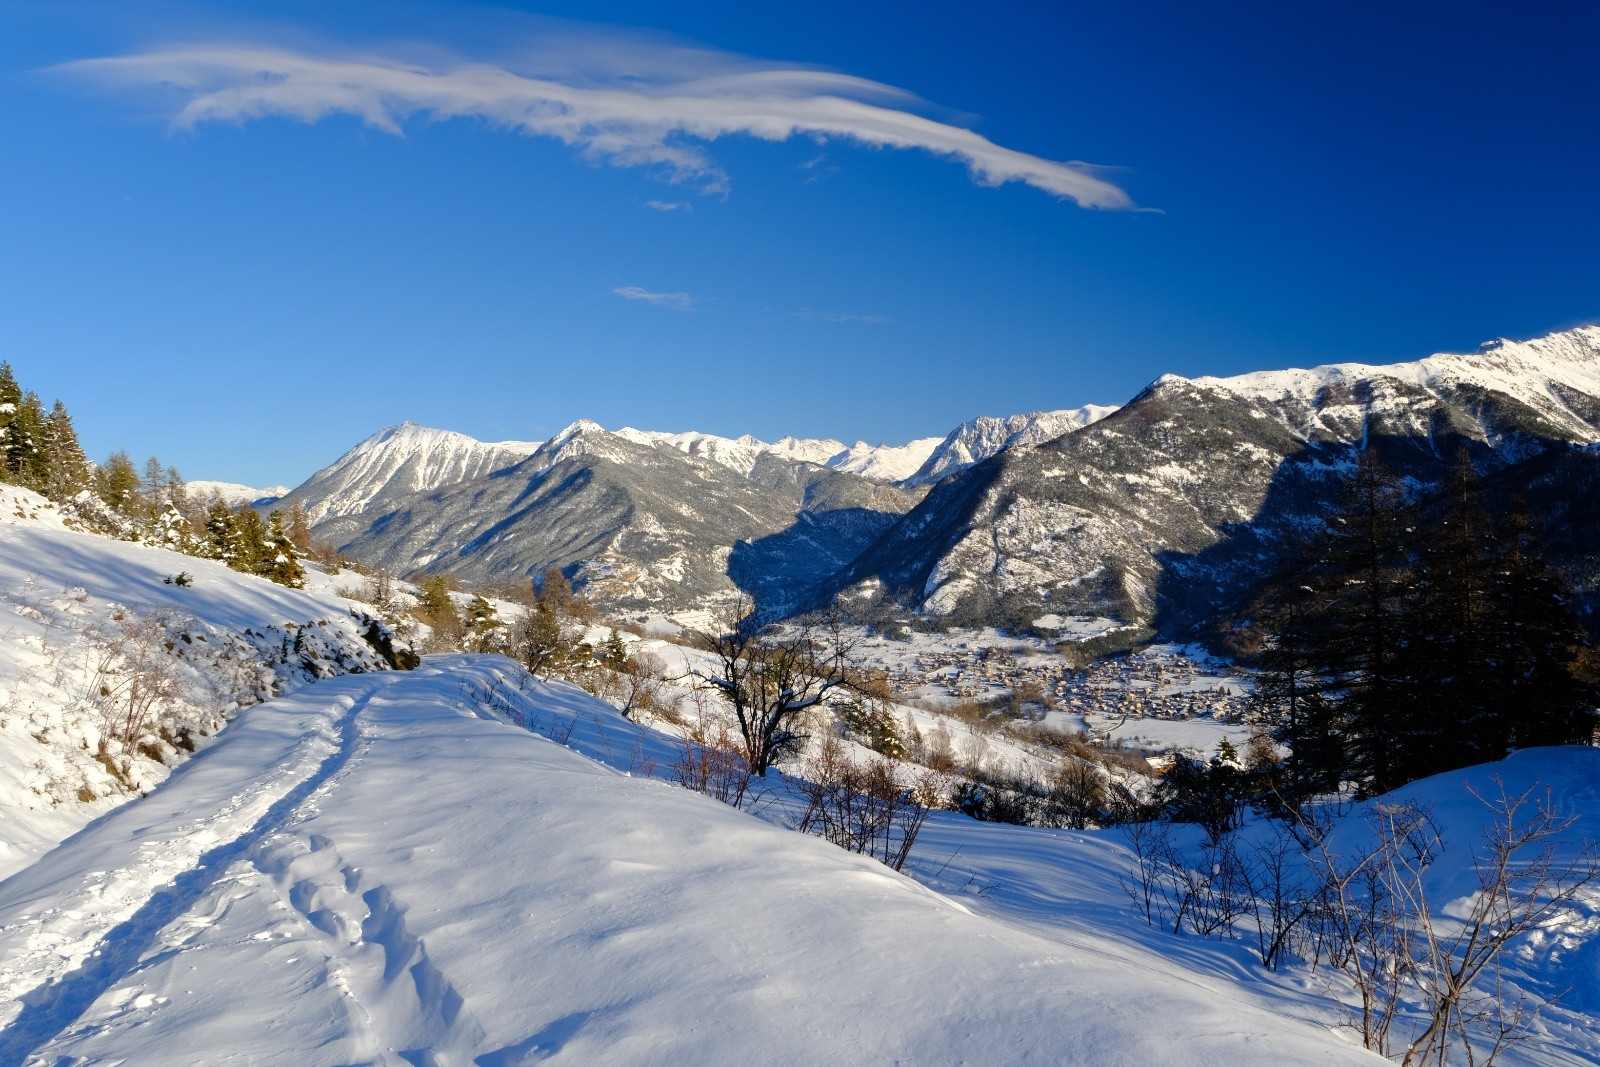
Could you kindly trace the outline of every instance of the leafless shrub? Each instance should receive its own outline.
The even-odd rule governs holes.
[[[744,743],[724,722],[702,720],[693,731],[681,739],[679,756],[670,769],[671,778],[685,788],[702,793],[735,807],[741,807],[750,788],[753,773],[744,753]]]
[[[553,715],[550,725],[545,735],[557,744],[565,746],[569,744],[577,724],[577,716],[565,716]]]
[[[182,691],[180,663],[166,628],[164,616],[156,613],[141,616],[125,609],[116,613],[103,625],[86,632],[90,662],[87,701],[101,713],[103,734],[129,752],[149,733],[155,733],[161,724],[158,716],[176,702]]]
[[[860,762],[851,760],[840,742],[829,737],[805,765],[799,790],[808,802],[797,829],[805,833],[814,833],[849,851],[872,856],[898,872],[903,866],[932,807],[948,785],[940,776],[928,771],[908,776],[900,762],[877,753]]]
[[[1357,847],[1339,848],[1334,828],[1347,812],[1339,805],[1307,806],[1242,849],[1234,832],[1211,837],[1192,860],[1175,844],[1169,824],[1132,820],[1121,828],[1135,863],[1123,886],[1149,923],[1228,937],[1248,916],[1263,965],[1276,970],[1291,955],[1333,968],[1353,998],[1345,1025],[1361,1036],[1364,1046],[1409,1067],[1460,1061],[1485,1066],[1526,1035],[1545,1003],[1506,980],[1501,953],[1513,939],[1561,921],[1586,887],[1600,878],[1600,855],[1589,840],[1567,853],[1560,849],[1576,818],[1560,815],[1547,788],[1510,795],[1496,779],[1494,795],[1476,795],[1491,815],[1483,839],[1471,853],[1477,890],[1453,902],[1446,918],[1427,894],[1428,875],[1445,853],[1445,840],[1429,809],[1413,803],[1378,802],[1367,816],[1368,833]]]
[[[621,671],[611,672],[616,682],[612,698],[624,718],[635,719],[647,716],[657,710],[664,687],[665,663],[655,654],[643,652],[630,655]]]
[[[1096,765],[1084,759],[1067,756],[1050,782],[1049,791],[1039,805],[1039,821],[1047,826],[1080,830],[1087,829],[1102,819],[1107,803],[1106,776]]]
[[[839,613],[791,623],[775,633],[759,630],[754,601],[742,595],[720,621],[719,631],[693,634],[694,645],[712,657],[714,668],[692,671],[700,683],[723,699],[734,717],[747,761],[755,775],[762,777],[775,762],[799,750],[807,736],[799,729],[808,712],[820,705],[834,689],[851,686],[855,638]]]

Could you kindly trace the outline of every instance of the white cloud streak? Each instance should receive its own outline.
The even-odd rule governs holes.
[[[833,324],[854,324],[876,326],[893,324],[894,320],[887,316],[876,314],[817,312],[807,307],[794,312],[795,317],[807,320]]]
[[[630,300],[646,302],[656,306],[679,311],[695,311],[693,298],[689,293],[677,292],[654,292],[635,286],[624,286],[612,289],[611,294]]]
[[[1131,198],[1090,163],[1053,161],[995,144],[974,131],[909,111],[922,103],[902,90],[842,73],[756,62],[742,57],[634,38],[588,34],[561,40],[550,36],[511,63],[474,62],[433,52],[420,61],[370,53],[321,53],[256,45],[194,44],[71,62],[56,70],[112,88],[165,88],[179,97],[172,124],[186,131],[207,122],[242,123],[267,116],[285,116],[311,123],[337,113],[353,115],[377,129],[399,135],[408,119],[476,119],[527,135],[556,138],[595,163],[655,168],[662,177],[713,192],[726,190],[729,178],[705,147],[718,138],[740,134],[778,143],[798,135],[846,140],[869,146],[924,151],[963,163],[974,181],[989,187],[1019,181],[1087,208],[1134,209]]]
[[[685,201],[664,201],[657,199],[645,200],[643,207],[665,213],[680,211],[692,212],[693,208],[692,203]]]

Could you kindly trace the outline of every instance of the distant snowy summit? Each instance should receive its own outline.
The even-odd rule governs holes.
[[[190,499],[219,498],[232,507],[247,505],[265,507],[291,492],[289,486],[254,487],[238,483],[209,480],[185,481],[184,488]]]
[[[312,524],[331,517],[357,513],[385,491],[423,492],[488,474],[525,459],[543,446],[539,443],[514,441],[482,442],[464,434],[426,427],[409,421],[376,432],[314,475],[294,491],[304,501]]]
[[[981,416],[964,423],[949,434],[931,451],[920,466],[903,480],[907,485],[930,484],[1012,447],[1036,445],[1095,423],[1117,410],[1116,406],[1087,405],[1076,409],[1036,412],[1000,418]]]

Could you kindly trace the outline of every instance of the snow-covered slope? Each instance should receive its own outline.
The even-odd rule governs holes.
[[[1140,1064],[1154,1062],[1233,1065],[1379,1062],[1302,1017],[1305,1012],[1124,942],[1078,931],[1057,937],[980,915],[871,861],[767,824],[663,782],[631,777],[514,726],[481,716],[471,696],[492,691],[507,714],[525,719],[563,710],[597,718],[609,713],[572,691],[517,685],[505,661],[443,658],[414,673],[333,680],[245,712],[215,745],[146,799],[117,811],[0,887],[0,1063],[114,1062],[131,1065],[234,1061],[312,1067],[347,1063],[794,1064]]]
[[[961,425],[934,446],[919,467],[902,478],[908,485],[931,484],[950,474],[967,468],[1008,448],[1041,443],[1099,421],[1117,409],[1111,406],[1087,405],[1082,408],[1028,413],[1004,417],[980,416]]]
[[[337,596],[287,589],[209,561],[66,529],[50,504],[25,490],[0,485],[0,734],[0,878],[98,814],[162,780],[191,744],[204,744],[236,708],[329,674],[384,669],[385,663],[363,637],[365,624],[352,617],[350,603]],[[135,674],[153,699],[147,707],[128,686]],[[130,730],[129,716],[136,714],[149,728]]]
[[[334,517],[352,515],[367,509],[379,496],[423,492],[475,478],[517,463],[538,449],[540,444],[515,441],[484,443],[462,434],[407,422],[384,429],[369,437],[284,497],[284,504],[302,503],[312,524]]]

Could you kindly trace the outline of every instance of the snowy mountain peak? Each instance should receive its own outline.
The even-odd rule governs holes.
[[[1087,405],[1076,409],[1034,412],[1004,417],[980,416],[962,424],[935,447],[926,460],[905,482],[912,485],[933,483],[956,471],[969,467],[1008,448],[1042,443],[1096,422],[1117,410],[1115,406]]]
[[[194,480],[183,483],[190,500],[201,500],[216,497],[233,507],[245,505],[264,506],[281,498],[291,490],[288,486],[253,487],[238,483],[208,480]]]
[[[381,492],[396,490],[417,493],[472,478],[515,464],[539,448],[535,443],[512,441],[486,443],[454,431],[437,429],[406,421],[372,434],[284,498],[287,502],[302,502],[313,525],[329,517],[358,514]]]
[[[1594,431],[1584,415],[1569,405],[1573,393],[1600,397],[1600,326],[1586,326],[1525,341],[1498,339],[1484,343],[1471,353],[1440,353],[1415,361],[1384,365],[1341,363],[1305,369],[1268,370],[1229,377],[1201,377],[1192,380],[1196,386],[1219,389],[1265,403],[1315,406],[1328,391],[1343,392],[1360,382],[1388,381],[1441,398],[1469,391],[1500,393],[1526,405],[1576,440],[1594,440]]]
[[[690,455],[714,462],[748,476],[763,455],[771,455],[787,460],[814,464],[880,481],[896,482],[912,474],[938,443],[940,438],[924,439],[900,446],[879,445],[873,446],[861,441],[850,447],[835,439],[804,439],[786,435],[771,444],[748,434],[733,439],[692,431],[674,434],[655,431],[641,431],[630,427],[617,431],[617,435],[640,444],[663,444]]]

